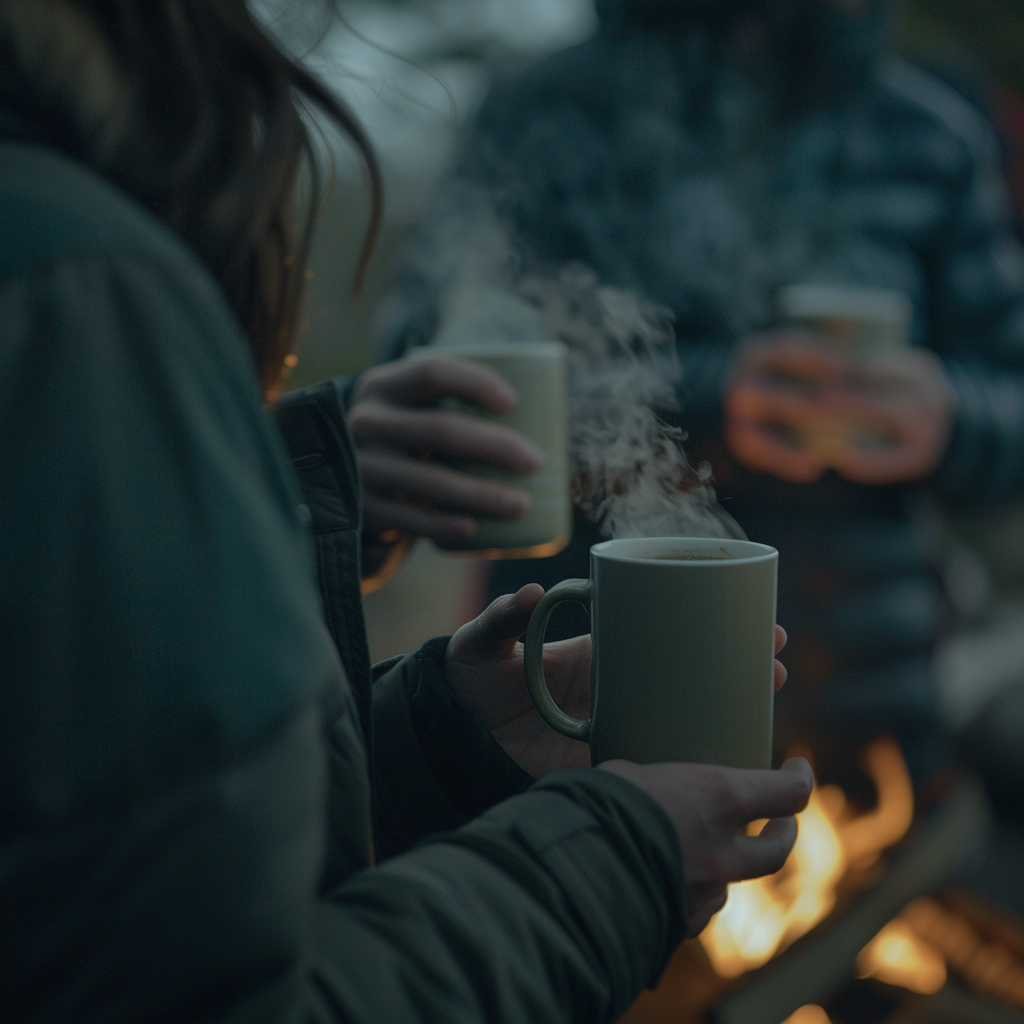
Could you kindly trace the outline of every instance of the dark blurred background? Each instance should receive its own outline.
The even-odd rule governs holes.
[[[299,361],[290,383],[300,385],[340,373],[356,371],[378,359],[373,342],[397,256],[432,187],[449,164],[463,130],[495,75],[587,38],[596,25],[592,0],[339,0],[334,21],[300,24],[268,0],[265,8],[298,50],[311,53],[321,76],[345,98],[368,129],[384,166],[387,194],[384,228],[361,301],[352,302],[352,283],[357,251],[365,224],[365,186],[351,151],[337,147],[335,188],[317,237]],[[1024,505],[956,516],[935,508],[946,532],[946,583],[959,620],[937,657],[946,721],[977,759],[987,759],[1000,796],[1019,803],[1024,792],[1018,760],[1005,751],[1019,751],[1024,735]],[[1008,183],[1024,228],[1024,2],[1020,0],[895,0],[891,47],[951,83],[993,121],[1001,139]],[[474,563],[438,553],[428,542],[420,542],[395,579],[366,600],[371,649],[376,659],[413,648],[431,636],[453,631],[472,611],[478,592]]]
[[[318,73],[347,101],[368,130],[384,167],[387,200],[383,230],[360,302],[351,299],[358,248],[365,228],[366,190],[357,162],[345,146],[337,146],[335,187],[317,237],[298,364],[289,383],[298,386],[337,374],[357,371],[383,357],[373,346],[400,253],[433,189],[451,163],[462,134],[494,77],[586,39],[597,28],[592,0],[336,0],[339,18],[330,23],[281,23],[299,51],[311,51]],[[985,855],[968,865],[957,882],[964,890],[1024,920],[1024,522],[1024,500],[998,509],[956,513],[936,505],[930,509],[943,535],[945,586],[955,613],[935,660],[944,722],[966,762],[982,772],[1000,815]],[[997,131],[1019,231],[1024,238],[1024,0],[893,0],[890,47],[947,82],[983,112]],[[421,540],[394,579],[365,599],[369,637],[374,660],[413,649],[432,636],[450,633],[475,612],[482,593],[481,564],[441,553]],[[270,18],[278,1],[266,0]]]

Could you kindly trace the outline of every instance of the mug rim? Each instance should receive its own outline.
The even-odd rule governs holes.
[[[720,566],[724,564],[735,566],[769,561],[778,557],[778,549],[756,542],[731,538],[665,537],[645,538],[624,538],[608,540],[592,546],[590,552],[596,557],[612,561],[643,565],[703,567]],[[735,556],[725,559],[669,559],[657,557],[647,557],[616,553],[616,549],[626,545],[639,545],[651,543],[680,545],[685,544],[695,548],[737,544],[752,550],[750,554]]]
[[[779,307],[784,316],[800,319],[853,318],[897,324],[903,324],[912,318],[913,309],[911,301],[905,292],[899,289],[862,285],[820,282],[798,282],[781,289],[778,300]]]

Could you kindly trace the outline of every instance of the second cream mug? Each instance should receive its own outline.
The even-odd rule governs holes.
[[[543,452],[547,462],[535,473],[525,477],[484,467],[462,467],[468,471],[528,491],[532,504],[526,515],[519,520],[479,519],[477,533],[459,549],[465,554],[488,559],[549,557],[567,546],[572,533],[572,506],[569,490],[567,393],[567,347],[560,342],[516,341],[472,344],[441,344],[412,351],[410,359],[439,354],[479,362],[501,375],[519,394],[518,406],[504,414],[488,413],[455,401],[451,407],[518,431]]]

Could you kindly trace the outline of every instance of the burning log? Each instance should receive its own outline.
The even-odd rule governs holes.
[[[942,901],[925,897],[913,901],[894,923],[908,929],[925,947],[929,948],[974,990],[1020,1012],[1024,1011],[1024,939],[1016,928],[1006,926],[962,896],[950,894]]]

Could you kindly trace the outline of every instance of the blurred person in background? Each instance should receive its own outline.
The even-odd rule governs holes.
[[[448,220],[464,195],[487,195],[525,273],[555,274],[565,264],[582,262],[605,283],[634,290],[672,310],[682,371],[677,410],[663,413],[689,433],[688,454],[711,465],[718,497],[750,538],[780,549],[779,618],[791,628],[791,684],[775,705],[778,747],[810,741],[821,773],[871,800],[851,770],[860,746],[882,732],[899,738],[917,783],[940,776],[947,757],[930,662],[947,615],[931,499],[968,506],[1011,498],[1024,490],[1024,254],[1011,222],[994,134],[979,112],[951,88],[885,51],[885,0],[598,0],[599,29],[592,39],[493,84],[451,173],[427,214],[393,295],[384,338],[393,355],[430,342],[439,326],[446,279],[430,271]],[[819,338],[787,329],[775,313],[775,296],[787,284],[809,281],[897,288],[913,302],[912,345],[904,352],[856,363]],[[409,433],[396,445],[363,426],[357,401],[353,423],[372,498],[401,503],[402,511],[373,525],[419,532],[446,545],[484,506],[452,485],[410,493],[399,470],[414,461],[418,437]],[[553,559],[492,564],[490,595],[588,574],[587,549],[601,538],[595,525],[578,513],[573,544]],[[836,419],[885,442],[868,448],[849,442],[823,456],[805,437]],[[399,362],[366,375],[366,388],[406,371]],[[428,441],[432,473],[444,471],[445,448]],[[582,614],[561,635],[587,631]],[[421,520],[425,498],[433,521]]]
[[[0,1017],[20,1021],[611,1021],[659,974],[674,946],[723,903],[726,882],[777,869],[789,851],[811,780],[806,762],[760,773],[693,765],[589,765],[588,750],[545,731],[531,710],[515,640],[542,591],[536,586],[500,601],[450,639],[370,669],[359,597],[360,507],[355,462],[335,381],[290,395],[268,416],[294,338],[314,203],[305,220],[294,202],[299,167],[317,168],[300,113],[307,104],[323,109],[361,151],[380,201],[375,159],[353,118],[261,30],[242,0],[0,0],[0,702],[0,932]],[[549,652],[562,699],[577,710],[588,702],[589,646],[580,640]],[[444,385],[497,391],[501,382],[456,366]],[[777,818],[758,839],[741,831],[750,818]]]

